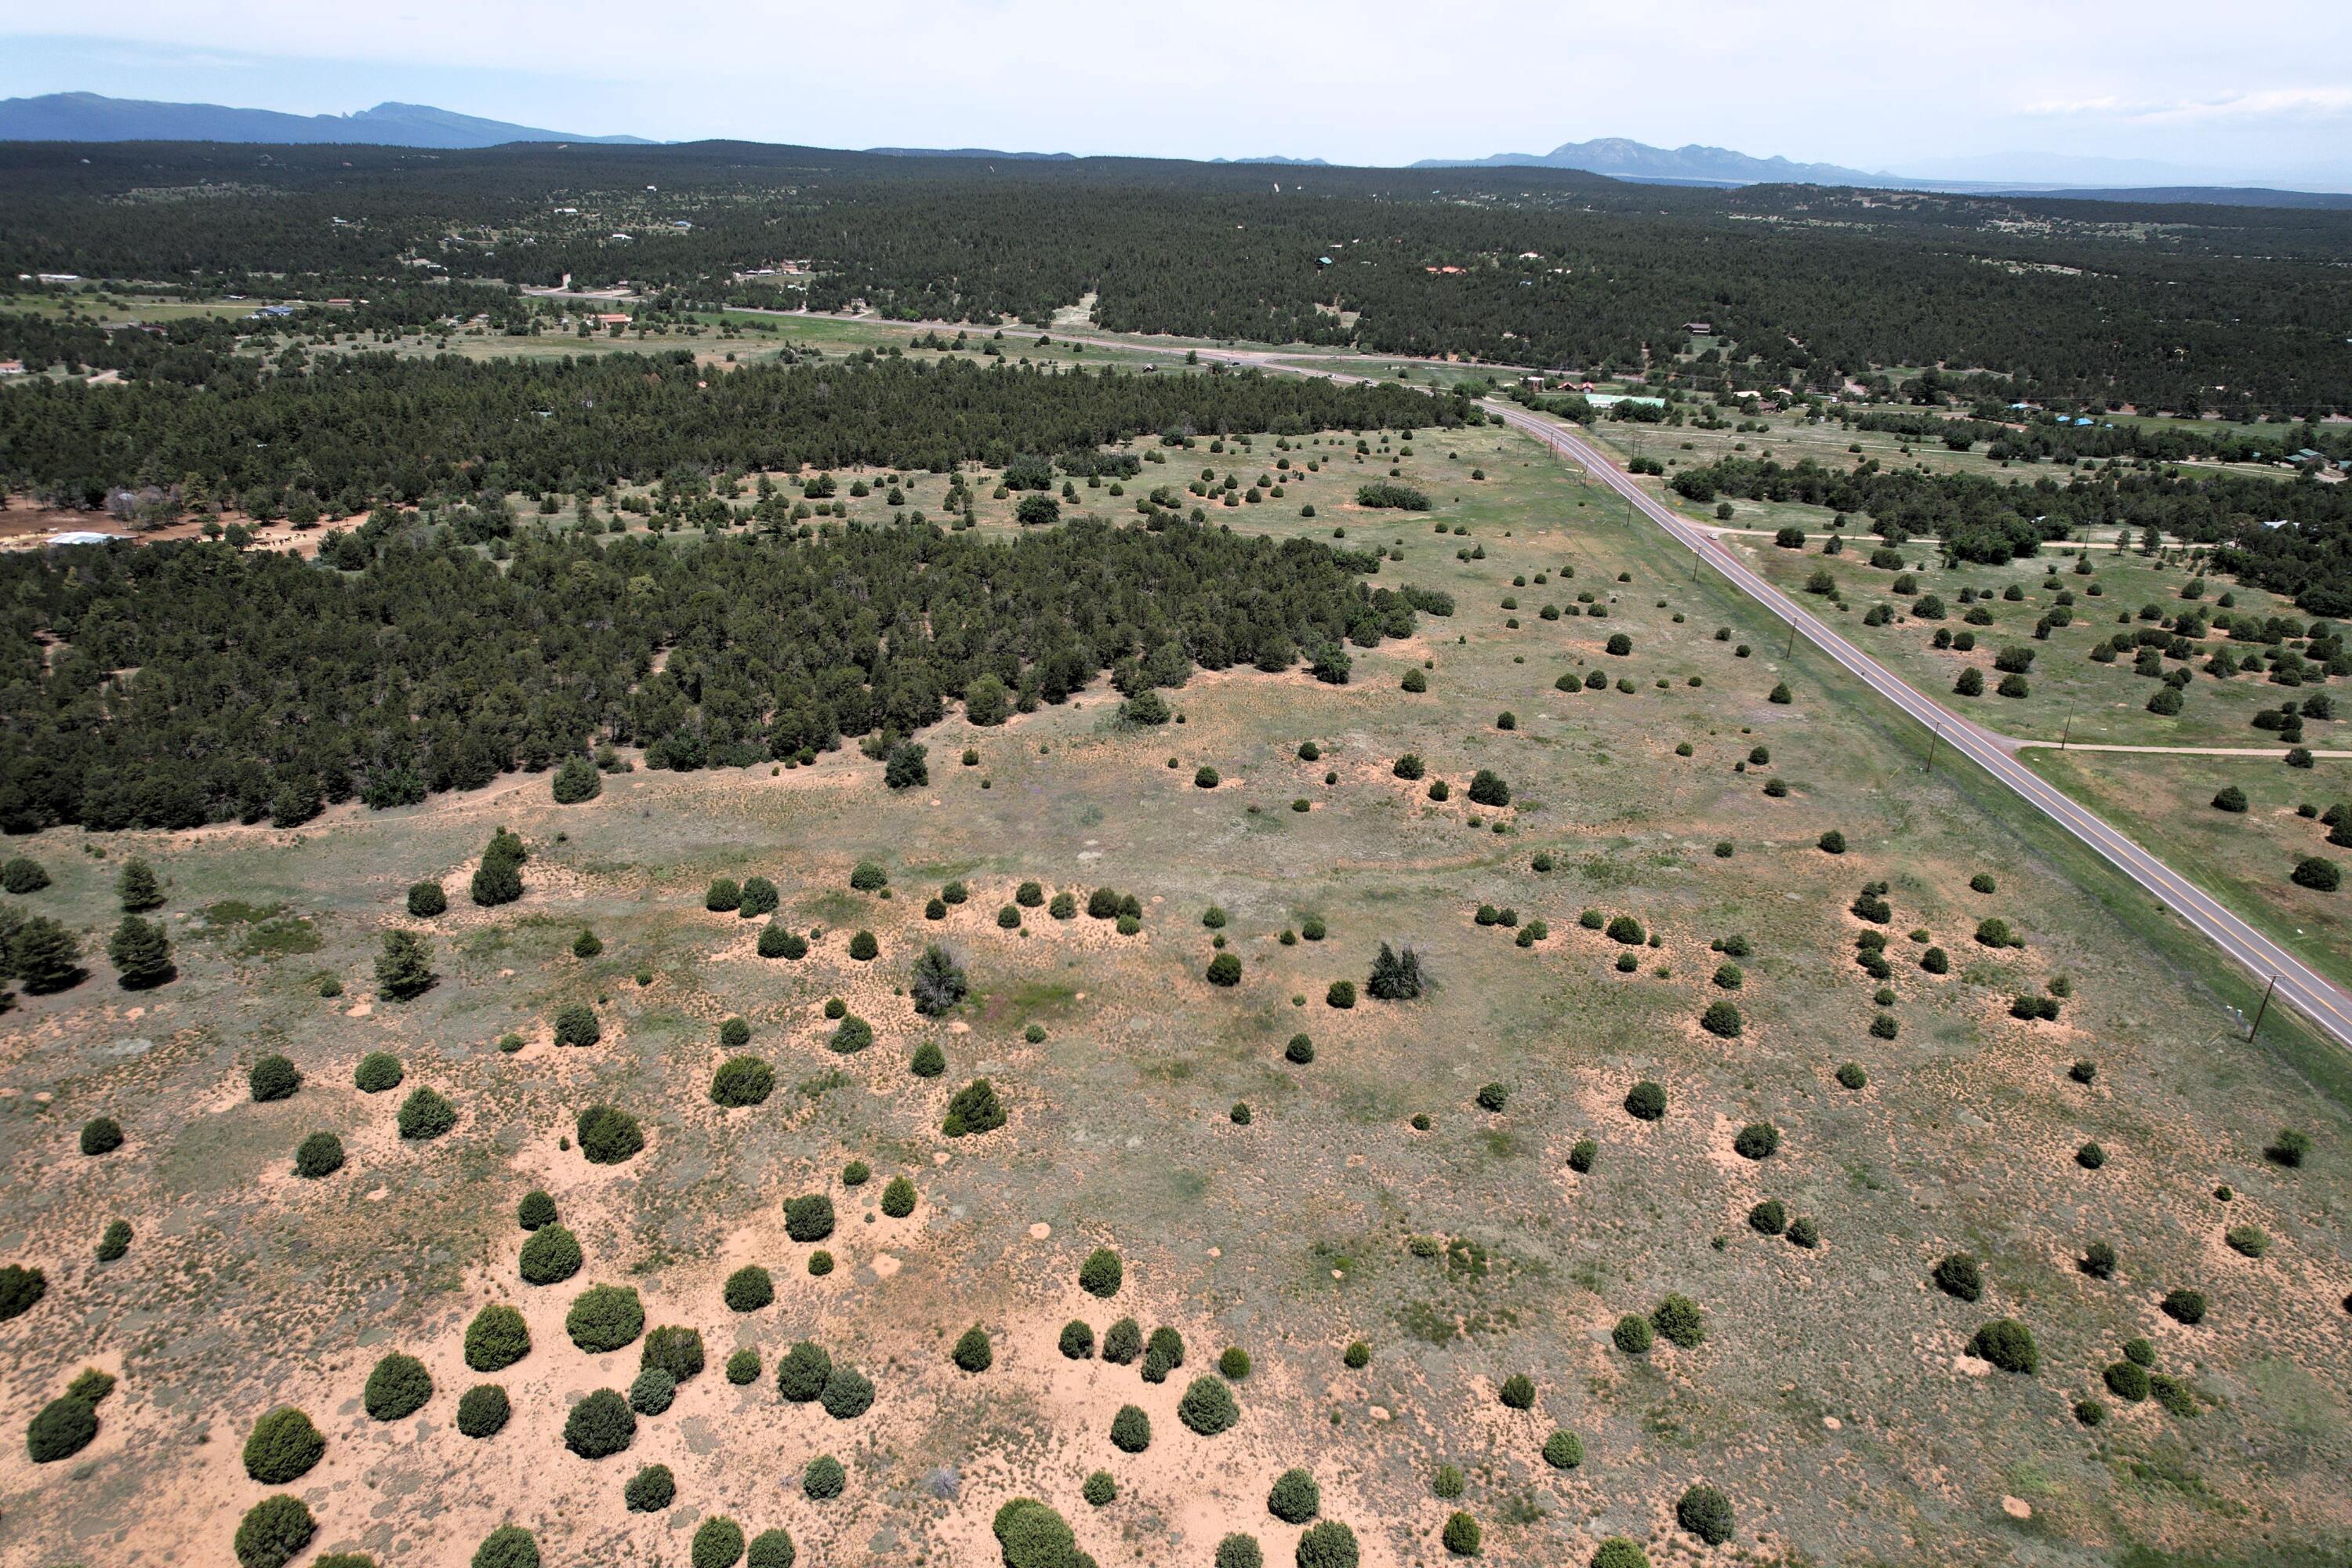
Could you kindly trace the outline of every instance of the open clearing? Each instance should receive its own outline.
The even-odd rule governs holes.
[[[122,858],[142,853],[164,873],[179,979],[135,995],[100,975],[0,1019],[0,1147],[10,1200],[0,1255],[47,1271],[44,1302],[0,1328],[0,1386],[22,1420],[88,1363],[121,1375],[93,1446],[60,1466],[0,1458],[0,1539],[12,1563],[214,1562],[262,1494],[237,1458],[254,1418],[290,1401],[326,1433],[326,1458],[292,1486],[321,1521],[318,1546],[442,1568],[512,1518],[560,1563],[678,1563],[705,1515],[791,1530],[805,1563],[983,1563],[991,1513],[1015,1494],[1052,1502],[1098,1561],[1203,1564],[1234,1529],[1286,1563],[1299,1531],[1266,1512],[1274,1477],[1303,1465],[1375,1565],[1435,1564],[1447,1513],[1474,1511],[1496,1563],[1583,1562],[1602,1535],[1632,1535],[1662,1562],[1993,1563],[2343,1563],[2348,1508],[2345,1075],[2339,1058],[2275,1016],[2252,1047],[2230,1034],[2247,985],[2084,853],[1969,774],[1920,774],[1916,739],[1813,657],[1781,661],[1770,622],[1517,436],[1487,429],[1387,440],[1173,452],[1141,484],[1322,467],[1211,519],[1394,551],[1374,581],[1452,594],[1411,641],[1357,651],[1347,685],[1236,668],[1169,694],[1181,723],[1125,725],[1107,684],[999,727],[931,730],[929,784],[894,793],[853,749],[805,768],[612,774],[598,800],[560,808],[539,775],[375,816],[343,806],[301,829],[35,837],[16,844],[56,879],[21,904],[102,933]],[[564,1310],[595,1282],[634,1286],[652,1323],[699,1329],[711,1363],[615,1458],[577,1458],[560,1435],[573,1400],[637,1375],[639,1346],[589,1355],[565,1337]],[[776,1358],[803,1337],[873,1378],[873,1409],[845,1421],[776,1396]],[[1055,1349],[1065,1321],[1179,1330],[1186,1362],[1166,1383]],[[562,1284],[522,1283],[516,1203],[546,1189],[587,1258]],[[769,876],[808,956],[759,958],[756,922],[703,908],[708,882]],[[1232,1432],[1188,1432],[1177,1397],[1230,1344],[1253,1357]],[[1416,949],[1434,989],[1416,1002],[1326,1005],[1386,941]],[[390,927],[429,934],[440,984],[409,1003],[376,994],[369,965]],[[378,1423],[360,1405],[371,1365],[394,1349],[425,1361],[436,1392],[417,1415]],[[776,1076],[764,1105],[722,1111],[707,1094],[730,1016]],[[1610,1327],[1678,1291],[1699,1305],[1705,1342],[1624,1354]],[[502,1373],[467,1370],[465,1325],[496,1301],[521,1308],[533,1349]],[[952,950],[974,994],[945,1020],[918,1017],[903,990],[927,942]],[[475,909],[466,879],[499,825],[530,847],[519,903]],[[644,1152],[604,1167],[568,1146],[577,1111],[601,1102],[643,1121]],[[1139,929],[1013,903],[1023,880],[1135,895]],[[1734,1503],[1734,1544],[1706,1552],[1674,1523],[1675,1500],[1703,1480]],[[1010,1120],[979,1137],[941,1135],[947,1097],[976,1075],[997,1085]],[[2144,1335],[2176,1405],[2114,1400],[2101,1373]],[[2032,1330],[2040,1369],[2011,1374],[1969,1353],[1979,1325],[2009,1315]],[[1437,502],[1431,515],[1363,511],[1349,498],[1392,467]],[[513,1420],[478,1443],[454,1428],[460,1391],[502,1382]],[[456,1103],[453,1131],[403,1142],[394,1109],[418,1084]],[[824,1192],[839,1218],[821,1245],[787,1237],[782,1201]],[[294,1145],[317,1130],[341,1135],[349,1163],[317,1182],[291,1174]],[[629,1512],[622,1483],[656,1460],[677,1474],[673,1508]],[[720,1283],[749,1262],[774,1270],[775,1305],[731,1313]],[[254,1104],[247,1071],[280,1051],[305,1075],[290,1099]],[[1983,1262],[1981,1301],[1939,1294],[1928,1270],[1958,1250]],[[1819,1226],[1811,1250],[1748,1225],[1766,1197]],[[1082,1293],[1077,1266],[1097,1246],[1126,1261],[1115,1300]],[[874,1026],[870,1048],[830,1052],[829,997]],[[352,1070],[372,1049],[402,1058],[400,1089],[364,1095]],[[848,1470],[840,1498],[804,1498],[802,1466],[829,1452]],[[1120,1405],[1150,1414],[1153,1444],[1130,1457],[1107,1437]],[[447,884],[449,913],[411,921],[402,894],[418,878]],[[75,1135],[96,1114],[121,1121],[123,1148],[86,1158]],[[556,1047],[554,1013],[587,1003],[600,1042]],[[989,1371],[959,1371],[949,1348],[975,1324],[993,1342]],[[1664,1119],[1635,1121],[1621,1103],[1638,1079],[1665,1086]],[[2067,757],[2111,780],[2192,761]],[[1554,1427],[1582,1438],[1582,1465],[1554,1470],[1540,1452]],[[2262,1153],[2289,1126],[2315,1143],[2296,1170]],[[1478,768],[1510,781],[1506,809],[1465,800]],[[2158,1310],[2180,1288],[2211,1300],[2194,1329]],[[1580,924],[1587,909],[1641,922],[1633,945]],[[1202,979],[1220,934],[1243,971],[1231,989]],[[1735,1154],[1740,1127],[1779,1128],[1771,1158]],[[1856,964],[1864,932],[1886,934],[1885,981]],[[2063,978],[2055,1022],[2011,1016]],[[1713,1001],[1744,1016],[1737,1038],[1698,1027]],[[134,1230],[118,1262],[91,1256],[115,1217]],[[2096,1240],[2121,1254],[2109,1280],[2076,1266]],[[718,1364],[748,1346],[762,1370],[739,1388]],[[848,887],[866,859],[887,870],[890,897]],[[2258,1260],[2221,1239],[2249,1223],[2271,1239]],[[1102,1468],[1120,1496],[1094,1510],[1078,1489]],[[879,1197],[902,1174],[919,1197],[894,1219]],[[971,894],[933,921],[924,904],[952,879]],[[943,1076],[908,1071],[921,1042],[943,1047]],[[1531,1410],[1499,1403],[1512,1373],[1534,1380]],[[1444,1464],[1466,1474],[1459,1501],[1432,1495]],[[1884,925],[1849,911],[1884,881]],[[981,527],[1013,526],[983,481]],[[1975,940],[1998,916],[2024,945]]]

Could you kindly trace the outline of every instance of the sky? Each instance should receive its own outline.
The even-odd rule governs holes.
[[[89,9],[0,0],[0,97],[71,90],[321,114],[399,100],[577,133],[632,133],[666,141],[719,136],[834,147],[951,146],[1205,158],[1282,154],[1372,165],[1549,149],[1564,142],[1614,135],[1671,147],[1691,142],[1925,176],[2008,178],[2123,175],[2176,175],[2352,189],[2352,6],[2340,0],[2273,0],[2254,13],[2179,0],[1977,0],[1967,7],[1898,0],[1680,0],[1670,8],[1612,0],[1192,0],[1172,6],[1067,0],[862,0],[856,5],[690,0],[391,0],[358,6],[306,0],[119,0]]]

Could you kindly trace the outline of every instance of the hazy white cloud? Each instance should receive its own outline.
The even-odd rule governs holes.
[[[856,5],[698,0],[396,0],[387,6],[321,6],[313,0],[116,0],[102,8],[15,7],[0,19],[0,92],[89,89],[165,98],[205,97],[310,112],[352,110],[393,96],[562,129],[681,138],[722,135],[827,145],[951,144],[1188,156],[1285,153],[1367,163],[1525,150],[1608,134],[1675,146],[1691,141],[1866,167],[2047,144],[2058,127],[2071,153],[2290,169],[2352,158],[2309,137],[2312,124],[2352,112],[2352,89],[2315,72],[2352,58],[2352,10],[2338,0],[2273,0],[2257,28],[2220,26],[2205,0],[1982,0],[1967,9],[1899,0],[1689,0],[1670,9],[1594,0],[1199,0],[1176,7],[1041,0],[866,0]]]

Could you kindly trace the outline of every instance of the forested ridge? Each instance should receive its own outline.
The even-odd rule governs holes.
[[[1339,648],[1410,634],[1415,615],[1402,594],[1368,586],[1331,548],[1173,521],[1147,531],[1086,519],[998,542],[915,523],[824,531],[802,540],[524,533],[504,564],[415,525],[383,533],[362,571],[202,542],[0,558],[6,679],[0,692],[0,828],[189,826],[217,820],[300,822],[334,800],[395,805],[614,744],[645,745],[654,764],[680,768],[806,757],[856,736],[884,745],[940,720],[949,700],[965,700],[976,721],[1001,721],[1006,709],[1062,701],[1110,668],[1122,691],[1182,685],[1193,667],[1288,668],[1306,654],[1344,669]]]
[[[698,300],[830,309],[861,299],[895,317],[1042,322],[1091,291],[1105,328],[1318,342],[1542,366],[1634,367],[1698,319],[1737,345],[1748,384],[1826,388],[1889,366],[1990,371],[2017,396],[2081,406],[2311,416],[2352,409],[2351,215],[2313,210],[2153,205],[1773,187],[1723,192],[1632,185],[1559,170],[1280,170],[1110,159],[1060,163],[892,157],[728,143],[667,148],[522,148],[425,154],[394,149],[19,145],[0,151],[0,267],[177,281],[259,279],[289,296],[319,298],[429,262],[456,279],[683,290]],[[756,273],[791,258],[814,264],[803,289]]]
[[[940,471],[973,459],[1001,468],[1018,455],[1078,453],[1146,434],[1304,433],[1462,423],[1468,405],[1390,386],[1362,386],[1254,372],[1151,376],[880,355],[860,363],[765,361],[725,371],[699,368],[687,350],[529,360],[407,359],[383,353],[318,355],[306,374],[229,374],[194,387],[155,378],[121,385],[45,380],[0,395],[0,470],[18,485],[96,502],[114,484],[176,485],[194,475],[215,495],[296,490],[350,513],[383,500],[412,502],[429,495],[597,490],[621,480],[652,481],[677,471],[824,468],[863,464]]]

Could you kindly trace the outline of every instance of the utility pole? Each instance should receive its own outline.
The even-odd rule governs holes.
[[[1790,619],[1790,633],[1787,646],[1784,649],[1784,658],[1792,658],[1793,650],[1793,643],[1797,629],[1797,622],[1793,614]]]
[[[1931,736],[1931,747],[1923,771],[1932,773],[1933,764],[1940,741],[1940,722],[1937,722]]]
[[[2248,1031],[2247,1039],[2250,1043],[2253,1040],[2264,1016],[2271,997],[2275,989],[2277,978],[2274,974],[2270,982],[2253,1021]]]

